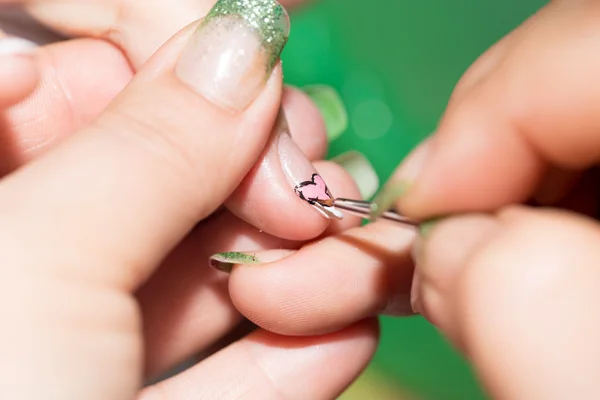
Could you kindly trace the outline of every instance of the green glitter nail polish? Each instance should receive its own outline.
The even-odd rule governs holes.
[[[253,265],[261,263],[255,255],[245,253],[237,252],[225,252],[211,256],[209,262],[212,267],[227,273],[230,273],[235,265]]]
[[[391,182],[385,185],[384,187],[375,198],[373,202],[374,206],[374,211],[371,215],[372,218],[376,218],[391,208],[397,200],[405,195],[410,190],[411,184],[404,181],[398,182]]]
[[[238,17],[244,20],[245,24],[260,37],[262,46],[267,53],[269,59],[267,67],[270,71],[276,63],[281,53],[287,42],[290,29],[289,17],[284,7],[274,0],[220,0],[215,5],[204,20],[202,25],[208,24],[216,18],[220,18],[228,16]]]

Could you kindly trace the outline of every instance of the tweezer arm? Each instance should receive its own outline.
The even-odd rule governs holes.
[[[372,202],[340,198],[339,198],[334,200],[334,207],[350,214],[355,215],[367,220],[371,220],[373,211],[374,213],[376,206]],[[379,218],[396,222],[412,226],[419,226],[418,222],[401,215],[394,211],[390,210],[383,213]]]

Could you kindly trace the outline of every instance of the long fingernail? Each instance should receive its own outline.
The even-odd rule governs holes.
[[[248,252],[227,252],[216,254],[210,257],[209,262],[210,266],[226,273],[231,273],[234,267],[240,265],[259,265],[266,264],[280,260],[296,252],[295,251],[289,250],[264,250],[266,251]]]
[[[388,210],[401,198],[407,194],[420,174],[423,167],[429,158],[431,151],[431,143],[428,139],[420,145],[407,157],[398,170],[386,184],[374,200],[376,210],[372,217],[378,217],[384,212]]]
[[[8,36],[0,36],[0,56],[21,55],[30,55],[34,53],[38,47],[35,43],[29,41],[21,38]]]
[[[347,111],[341,98],[337,91],[330,86],[322,85],[310,85],[302,89],[312,100],[319,109],[325,124],[328,141],[331,142],[336,139],[344,133],[348,126],[348,116]]]
[[[293,187],[295,192],[298,197],[326,218],[331,219],[339,219],[343,218],[343,214],[332,206],[334,199],[325,182],[303,152],[293,140],[289,132],[289,128],[286,121],[283,111],[281,111],[278,120],[276,128],[278,133],[277,146],[281,166],[288,180]]]
[[[369,199],[375,194],[379,186],[379,178],[373,166],[365,156],[359,152],[355,151],[350,151],[336,157],[331,160],[341,166],[351,175],[358,187],[361,194],[362,199]]]
[[[209,100],[231,111],[239,111],[247,107],[260,93],[278,60],[288,38],[290,26],[287,12],[276,0],[219,0],[205,18],[184,50],[178,63],[176,73],[180,79]]]

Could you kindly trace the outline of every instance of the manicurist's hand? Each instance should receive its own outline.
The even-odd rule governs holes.
[[[330,189],[341,196],[358,197],[356,186],[344,170],[328,162],[312,163],[289,137],[289,130],[281,116],[282,76],[278,59],[289,29],[286,12],[275,2],[263,1],[257,8],[223,0],[202,23],[189,26],[158,51],[99,117],[44,154],[0,179],[2,330],[0,344],[0,397],[30,399],[153,399],[292,398],[331,399],[344,389],[367,363],[375,350],[377,327],[372,319],[357,323],[334,334],[305,338],[289,338],[259,330],[218,352],[181,374],[140,392],[144,382],[210,345],[238,324],[240,317],[226,295],[225,275],[207,267],[208,255],[237,248],[295,248],[302,243],[276,238],[249,226],[230,211],[249,203],[282,213],[281,226],[269,225],[298,238],[328,228],[333,232],[356,224],[356,219],[331,224],[293,192],[297,180],[309,180],[315,171],[332,184]],[[21,42],[0,54],[0,105],[6,107],[28,96],[41,78],[35,53]],[[313,119],[316,112],[292,92],[283,100],[301,119]],[[255,168],[258,159],[271,172],[264,190],[253,192],[252,179],[260,185],[261,170]],[[284,216],[290,211],[307,224],[289,225]],[[235,192],[241,182],[247,192]],[[273,198],[269,189],[282,196]],[[298,128],[298,137],[307,136]]]
[[[377,201],[382,209],[395,205],[405,214],[424,221],[414,248],[412,231],[383,221],[332,236],[281,258],[281,252],[267,252],[255,256],[269,261],[277,254],[280,261],[233,267],[230,286],[235,305],[262,327],[283,334],[310,334],[331,332],[381,312],[398,315],[411,314],[410,293],[413,265],[410,252],[416,255],[416,271],[412,288],[412,307],[432,322],[469,358],[492,397],[502,399],[593,399],[600,393],[600,312],[600,226],[597,222],[600,190],[597,166],[600,156],[600,86],[596,83],[600,62],[600,5],[593,1],[554,1],[490,49],[469,70],[458,85],[437,131],[406,160]]]

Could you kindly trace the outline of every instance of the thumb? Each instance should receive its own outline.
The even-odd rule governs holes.
[[[600,389],[597,373],[600,369],[600,314],[596,311],[600,300],[600,270],[596,267],[600,256],[600,228],[597,223],[566,212],[512,208],[500,212],[497,216],[473,215],[450,218],[434,225],[421,243],[418,263],[419,283],[413,293],[417,308],[429,319],[437,325],[468,355],[494,399],[543,399],[592,398]]]
[[[0,350],[11,368],[0,367],[0,386],[6,398],[17,392],[28,398],[81,399],[133,398],[142,380],[143,350],[139,311],[131,293],[154,269],[166,255],[201,219],[210,214],[229,196],[261,154],[278,112],[282,87],[281,70],[275,66],[288,34],[287,13],[273,0],[259,7],[240,7],[227,14],[214,10],[203,22],[182,32],[157,53],[92,126],[68,138],[63,144],[0,181],[1,264],[12,267],[3,269],[1,314],[10,319],[0,341]],[[18,314],[6,307],[16,302],[20,305]],[[36,376],[36,385],[30,385],[30,376]]]
[[[275,0],[259,8],[241,7],[230,13],[223,13],[216,9],[198,26],[190,27],[173,39],[150,61],[93,125],[75,135],[54,151],[9,177],[0,186],[3,208],[0,218],[14,219],[24,215],[34,225],[29,227],[28,238],[35,230],[42,234],[47,227],[61,226],[61,234],[48,241],[36,243],[58,258],[62,257],[60,249],[80,249],[78,256],[88,261],[92,253],[101,265],[107,253],[120,256],[118,260],[110,260],[111,268],[105,266],[94,272],[128,287],[136,286],[157,262],[201,219],[213,212],[235,189],[259,157],[268,139],[279,109],[282,86],[278,57],[287,39],[289,24],[286,13]],[[70,261],[48,258],[46,263],[73,264],[73,254]]]

